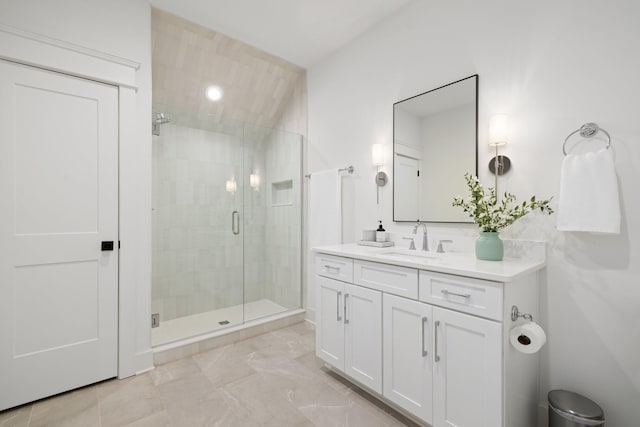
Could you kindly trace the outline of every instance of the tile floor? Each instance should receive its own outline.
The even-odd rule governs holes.
[[[0,413],[0,427],[35,427],[40,426],[91,427],[126,426],[130,427],[267,426],[289,427],[338,426],[373,427],[380,426],[418,426],[323,367],[314,354],[314,329],[310,324],[304,322],[163,365],[148,373],[123,380],[110,380]]]

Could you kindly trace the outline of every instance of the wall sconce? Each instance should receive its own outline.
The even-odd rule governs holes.
[[[383,144],[372,144],[372,162],[376,169],[375,181],[377,188],[377,204],[379,204],[379,188],[385,186],[388,181],[388,176],[384,171],[380,171],[380,166],[384,165],[384,159]]]
[[[226,191],[234,195],[237,189],[237,182],[232,178],[231,180],[227,180],[226,183]]]
[[[254,189],[255,191],[259,191],[260,183],[260,176],[257,174],[250,174],[249,179],[250,177],[250,187]]]
[[[498,154],[499,147],[505,145],[508,140],[508,116],[503,114],[498,114],[491,117],[489,125],[489,145],[495,147],[495,157],[489,161],[489,169],[495,176],[495,188],[497,194],[497,177],[504,174],[509,171],[511,163],[510,158]]]

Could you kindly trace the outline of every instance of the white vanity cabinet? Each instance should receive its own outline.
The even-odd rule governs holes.
[[[433,425],[452,427],[477,426],[502,426],[502,348],[501,337],[502,325],[497,322],[434,306],[433,311],[434,334],[433,367]]]
[[[333,278],[337,276],[343,278],[348,277],[352,260],[344,260],[334,257],[316,257],[318,316],[316,327],[316,355],[335,368],[377,393],[382,393],[382,292],[347,283]]]
[[[317,356],[329,364],[341,370],[344,370],[344,335],[343,312],[341,305],[343,298],[345,283],[319,276],[316,277],[317,299],[316,350]]]
[[[490,281],[425,271],[420,271],[419,290],[420,300],[436,305],[433,309],[434,337],[433,374],[433,424],[437,426],[502,426],[502,346],[503,284]]]
[[[423,420],[432,423],[432,371],[433,353],[432,349],[433,333],[433,307],[427,304],[393,295],[385,294],[383,298],[383,395],[392,402]]]
[[[511,308],[516,305],[520,312],[538,316],[538,270],[544,267],[544,261],[517,260],[500,262],[477,261],[474,256],[453,258],[435,263],[400,261],[350,244],[327,248],[328,254],[316,248],[316,354],[334,369],[363,386],[379,398],[435,427],[536,427],[538,402],[537,355],[519,353],[509,343],[509,330],[524,320],[511,320]]]

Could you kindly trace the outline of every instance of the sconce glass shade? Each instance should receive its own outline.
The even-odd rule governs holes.
[[[384,160],[383,145],[381,144],[373,144],[372,147],[372,164],[376,166],[380,166],[384,164]]]
[[[508,116],[503,114],[498,114],[491,117],[489,125],[489,145],[494,146],[506,145],[508,138]]]
[[[498,182],[498,176],[503,175],[510,170],[511,162],[509,158],[505,156],[499,155],[499,147],[505,145],[508,141],[508,116],[504,114],[497,114],[490,117],[489,128],[489,145],[495,148],[495,157],[490,160],[489,169],[495,176],[495,184],[494,188],[497,194]]]
[[[260,176],[257,174],[250,174],[250,187],[257,191],[260,185]]]
[[[237,184],[235,180],[233,179],[231,180],[227,180],[226,183],[226,191],[230,193],[235,193],[237,189]]]

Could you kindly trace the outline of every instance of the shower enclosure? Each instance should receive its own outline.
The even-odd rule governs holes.
[[[174,342],[300,308],[301,302],[301,178],[302,135],[241,123],[223,122],[211,116],[197,120],[154,104],[153,169],[153,213],[152,310],[155,325],[152,331],[153,346]]]

